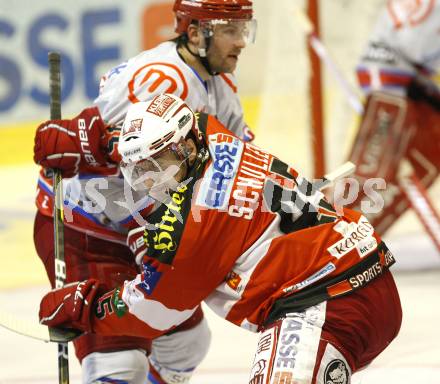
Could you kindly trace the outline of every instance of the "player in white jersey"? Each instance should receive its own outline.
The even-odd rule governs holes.
[[[134,103],[148,100],[165,91],[183,98],[194,110],[207,112],[215,115],[241,138],[249,141],[253,137],[244,121],[233,74],[240,54],[248,42],[254,40],[256,24],[252,17],[252,2],[248,0],[176,0],[174,7],[178,37],[139,54],[111,70],[102,78],[99,95],[93,107],[85,109],[75,119],[44,122],[37,130],[34,161],[44,166],[40,177],[37,199],[38,213],[36,218],[34,235],[37,252],[45,264],[50,279],[53,284],[53,248],[51,240],[53,195],[49,168],[62,169],[64,177],[71,177],[65,181],[66,222],[65,229],[67,281],[96,277],[103,278],[106,285],[110,287],[120,284],[126,279],[136,275],[138,268],[129,249],[125,244],[127,231],[136,224],[136,219],[147,216],[152,208],[151,199],[142,199],[134,190],[132,195],[137,206],[128,208],[119,202],[125,200],[123,180],[118,167],[117,140],[128,107]],[[75,342],[76,353],[83,366],[83,382],[90,383],[99,380],[124,380],[131,383],[145,383],[147,365],[143,350],[147,349],[146,340],[132,338],[104,337],[97,335],[84,335]],[[199,307],[193,317],[179,329],[170,334],[153,341],[151,361],[162,377],[151,379],[166,382],[188,382],[194,369],[205,355],[209,345],[210,333]]]
[[[394,257],[367,219],[358,212],[344,208],[339,212],[325,200],[321,191],[291,167],[263,149],[242,141],[212,116],[200,113],[197,119],[185,103],[174,95],[162,94],[150,101],[136,104],[129,108],[121,134],[119,149],[122,156],[121,169],[128,183],[136,190],[154,196],[163,195],[162,204],[149,216],[147,224],[138,231],[143,247],[142,274],[107,293],[98,280],[90,279],[48,293],[40,304],[40,320],[47,325],[73,328],[105,335],[161,335],[189,318],[202,300],[221,317],[248,330],[260,333],[257,351],[249,380],[249,384],[349,384],[351,373],[366,367],[397,336],[402,316],[398,293],[389,269],[394,262]]]
[[[384,178],[388,185],[382,193],[384,198],[384,207],[379,213],[369,215],[370,220],[383,234],[409,206],[415,207],[407,189],[408,181],[421,193],[417,196],[427,199],[426,190],[437,178],[440,168],[440,93],[435,81],[440,68],[440,41],[438,37],[440,22],[440,0],[389,0],[381,11],[365,51],[357,68],[359,82],[368,97],[363,116],[349,159],[357,164],[357,176],[362,182],[370,178]],[[360,194],[358,202],[365,196]],[[405,171],[410,177],[404,176]]]

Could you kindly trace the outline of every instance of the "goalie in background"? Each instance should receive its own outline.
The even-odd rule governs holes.
[[[379,191],[384,199],[384,207],[379,211],[368,215],[369,219],[382,235],[410,205],[414,207],[422,223],[440,248],[440,234],[435,229],[435,221],[424,219],[429,215],[435,219],[436,213],[425,191],[436,181],[440,167],[440,91],[435,83],[440,65],[440,41],[439,36],[440,14],[440,1],[436,0],[407,1],[397,0],[389,0],[382,11],[357,69],[359,82],[368,97],[363,117],[349,159],[357,165],[356,176],[362,185],[369,178],[384,178],[387,184],[386,189]],[[359,208],[361,199],[366,196],[361,194],[355,204]],[[416,206],[421,199],[425,201],[422,209]],[[416,199],[409,191],[417,192]]]
[[[321,191],[288,165],[269,153],[240,139],[212,116],[200,113],[197,119],[187,105],[174,95],[162,94],[150,101],[133,105],[128,111],[119,142],[119,151],[122,157],[121,168],[128,185],[163,202],[149,217],[148,224],[129,233],[129,241],[139,244],[138,239],[143,240],[142,274],[113,291],[105,292],[97,279],[91,279],[48,293],[40,304],[40,321],[49,326],[73,328],[105,335],[160,336],[187,320],[203,300],[218,315],[236,325],[260,335],[249,379],[249,384],[276,383],[326,384],[335,382],[348,384],[352,373],[366,366],[387,347],[399,332],[402,315],[399,296],[390,270],[394,257],[366,218],[360,213],[345,208],[340,215],[325,199]]]
[[[124,185],[118,165],[119,157],[117,150],[119,131],[129,106],[140,101],[146,101],[165,91],[180,95],[194,110],[209,112],[216,116],[242,139],[251,140],[252,134],[244,121],[233,73],[236,68],[240,54],[247,44],[254,41],[257,23],[253,18],[253,6],[251,0],[176,0],[174,4],[177,37],[139,54],[114,68],[102,77],[99,94],[92,107],[84,109],[75,119],[45,122],[37,129],[34,160],[45,168],[40,173],[37,198],[38,211],[34,227],[34,240],[37,252],[43,262],[53,287],[54,282],[53,225],[52,215],[53,195],[50,168],[62,170],[65,183],[65,259],[67,267],[67,283],[90,278],[100,279],[109,289],[135,277],[140,268],[126,243],[128,229],[139,225],[136,221],[147,217],[152,208],[151,199],[133,194],[138,207],[135,211],[118,203],[124,200]],[[100,382],[128,382],[132,384],[146,384],[149,369],[149,379],[155,383],[187,383],[195,369],[207,353],[210,342],[210,332],[200,306],[187,321],[171,333],[153,341],[148,365],[146,354],[150,341],[143,338],[105,336],[89,334],[74,340],[76,354],[81,363],[84,384]],[[91,190],[87,187],[92,180],[97,182]]]

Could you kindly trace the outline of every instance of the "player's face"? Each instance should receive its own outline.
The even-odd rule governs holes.
[[[154,159],[142,161],[138,165],[141,169],[140,174],[143,174],[144,178],[143,184],[147,190],[151,190],[163,185],[167,188],[169,188],[183,181],[186,174],[186,167],[185,162],[178,158],[177,154],[173,151],[167,150]]]
[[[127,164],[121,163],[121,169],[130,186],[137,191],[144,191],[156,199],[157,196],[164,197],[167,191],[174,190],[184,179],[187,172],[186,159],[181,159],[174,150],[168,149],[153,158],[144,159],[134,164]]]
[[[235,22],[233,23],[214,25],[214,32],[207,55],[211,68],[214,72],[232,73],[236,68],[241,50],[246,46],[247,22]]]

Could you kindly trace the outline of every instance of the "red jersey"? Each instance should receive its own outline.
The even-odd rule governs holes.
[[[349,292],[382,273],[382,269],[391,264],[394,260],[366,218],[357,212],[346,210],[340,216],[325,199],[322,193],[292,168],[269,153],[249,143],[244,142],[222,126],[215,118],[201,114],[199,120],[200,130],[205,133],[206,147],[200,149],[196,162],[179,189],[172,194],[168,203],[162,205],[149,216],[144,238],[149,248],[143,262],[143,272],[134,281],[127,281],[121,294],[113,300],[119,309],[127,306],[130,313],[144,322],[143,326],[131,315],[118,319],[127,322],[116,325],[105,322],[94,323],[95,332],[129,332],[136,335],[138,325],[145,336],[156,336],[189,317],[201,301],[205,301],[216,313],[235,324],[255,332],[281,304],[297,308],[290,300],[312,291],[300,305],[307,305]],[[101,319],[107,311],[101,300],[98,309]]]

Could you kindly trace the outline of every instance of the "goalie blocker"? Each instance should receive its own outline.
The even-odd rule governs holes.
[[[440,115],[431,104],[422,100],[412,100],[407,98],[375,91],[368,97],[364,115],[353,145],[349,159],[357,166],[354,177],[359,181],[360,185],[358,198],[351,205],[361,211],[363,201],[368,201],[363,187],[366,181],[371,178],[383,178],[386,182],[386,189],[377,191],[383,198],[383,207],[376,212],[363,212],[382,235],[410,205],[406,195],[400,186],[399,171],[404,159],[409,162],[415,175],[424,187],[428,188],[436,179],[440,165]]]

